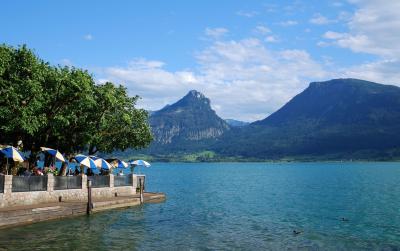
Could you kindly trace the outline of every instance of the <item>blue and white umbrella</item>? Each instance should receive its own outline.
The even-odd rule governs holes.
[[[8,147],[3,148],[0,150],[4,155],[7,159],[13,159],[15,161],[20,162],[24,162],[25,158],[23,157],[22,153],[18,151],[15,147],[11,146],[6,146]]]
[[[110,163],[113,167],[118,168],[127,168],[129,166],[128,163],[127,163],[124,161],[117,159],[112,159],[108,161],[110,162]]]
[[[90,158],[94,160],[95,163],[98,168],[106,170],[110,170],[112,168],[111,164],[107,162],[107,161],[102,158],[96,157],[98,156],[90,156]]]
[[[91,168],[96,169],[97,167],[95,162],[90,157],[80,154],[78,155],[76,155],[75,158],[79,164],[88,167],[86,168]]]
[[[24,162],[25,158],[23,157],[22,153],[17,150],[17,149],[12,146],[8,146],[1,149],[0,148],[0,152],[3,154],[7,161],[6,167],[7,173],[8,175],[8,159],[12,159],[17,162]]]
[[[136,166],[140,167],[139,166],[149,167],[152,165],[146,161],[142,160],[134,160],[136,161],[132,161],[128,164],[134,165],[132,166]],[[140,169],[138,169],[139,175],[140,173]]]
[[[50,148],[45,147],[41,147],[41,151],[46,152],[55,157],[55,159],[59,160],[63,162],[65,162],[66,161],[63,155],[57,150]]]
[[[132,165],[138,166],[142,166],[149,167],[152,165],[146,161],[142,160],[136,160],[129,163]]]

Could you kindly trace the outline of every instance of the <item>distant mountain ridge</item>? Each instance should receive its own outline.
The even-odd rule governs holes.
[[[178,156],[190,156],[190,160],[198,161],[241,160],[335,160],[349,159],[377,160],[400,159],[400,87],[379,84],[367,81],[355,79],[334,79],[323,82],[313,82],[302,92],[297,95],[274,113],[262,120],[245,125],[235,121],[221,119],[211,108],[209,99],[197,91],[190,91],[187,95],[177,102],[153,113],[150,118],[150,122],[155,139],[149,148],[141,152],[162,160],[189,160]]]
[[[316,120],[319,124],[336,123],[342,124],[361,123],[397,123],[400,119],[400,99],[399,101],[400,88],[395,86],[379,84],[367,81],[355,79],[335,79],[330,81],[320,82],[312,82],[303,92],[296,96],[280,109],[263,120],[253,123],[261,125],[278,125],[285,124],[304,119],[310,120]],[[386,113],[390,109],[390,114]]]
[[[296,96],[280,109],[263,120],[255,122],[239,131],[225,135],[217,145],[213,146],[214,151],[229,156],[242,156],[247,159],[251,157],[263,159],[302,158],[306,156],[324,156],[328,159],[348,159],[353,158],[365,159],[390,158],[400,155],[400,87],[386,85],[355,79],[335,79],[329,81],[312,83],[301,93]]]

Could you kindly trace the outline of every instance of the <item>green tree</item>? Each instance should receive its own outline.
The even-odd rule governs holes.
[[[126,88],[120,85],[118,87],[108,81],[107,83],[95,86],[95,93],[96,105],[92,115],[94,115],[91,119],[94,123],[93,132],[89,148],[89,154],[94,154],[98,151],[105,152],[111,152],[116,149],[120,150],[124,150],[128,148],[132,148],[136,149],[146,147],[152,141],[151,131],[148,122],[148,112],[142,109],[136,109],[135,106],[139,96],[129,97]]]
[[[0,46],[0,126],[1,138],[3,142],[14,143],[28,135],[34,135],[45,123],[42,115],[36,112],[41,109],[44,104],[44,92],[42,83],[44,83],[47,65],[36,57],[31,51],[24,46],[17,49],[7,46]]]
[[[40,146],[46,146],[58,149],[68,155],[88,149],[91,155],[98,151],[109,152],[131,148],[136,148],[146,147],[152,139],[146,111],[135,107],[138,97],[129,97],[126,88],[109,83],[96,85],[91,75],[86,71],[72,67],[51,66],[39,58],[25,46],[14,48],[3,44],[0,48],[0,144],[15,144],[19,140],[23,141],[25,150],[31,151],[31,158],[33,162]]]

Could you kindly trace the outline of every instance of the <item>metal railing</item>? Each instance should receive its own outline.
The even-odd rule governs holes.
[[[58,190],[77,189],[81,189],[82,187],[82,177],[80,176],[54,176],[54,190]]]
[[[126,176],[114,176],[114,187],[127,186],[132,186],[133,182],[132,181],[132,176],[130,175]]]
[[[13,176],[12,179],[12,192],[18,192],[37,191],[46,191],[47,189],[47,176]]]
[[[103,187],[109,187],[110,185],[110,176],[102,176],[96,175],[94,176],[88,176],[87,178],[92,181],[92,187],[96,188]]]
[[[4,183],[5,177],[4,176],[0,176],[0,193],[4,193]]]

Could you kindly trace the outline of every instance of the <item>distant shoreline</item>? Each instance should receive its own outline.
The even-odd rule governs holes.
[[[140,158],[144,158],[150,160],[151,162],[168,163],[353,163],[376,162],[383,162],[381,163],[390,162],[400,162],[400,159],[342,159],[344,160],[336,159],[327,159],[319,158],[311,159],[313,158],[307,159],[278,159],[274,160],[262,159],[244,159],[240,158],[236,159],[229,158],[225,159],[220,159],[198,160],[189,160],[182,158],[178,157],[168,158],[160,158],[148,156],[146,157],[141,156]]]

